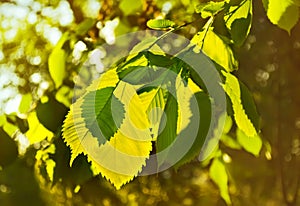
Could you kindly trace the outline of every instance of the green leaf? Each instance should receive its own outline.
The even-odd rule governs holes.
[[[52,159],[48,157],[54,154],[56,149],[54,144],[52,144],[50,145],[44,149],[42,149],[38,150],[35,157],[37,161],[42,161],[45,165],[45,169],[48,177],[51,182],[53,182],[54,178],[54,172],[56,164],[56,162]],[[40,163],[36,163],[41,167]]]
[[[240,5],[236,6],[231,6],[227,14],[225,14],[224,19],[226,23],[226,27],[228,28],[232,38],[234,42],[237,46],[241,46],[244,42],[250,31],[252,20],[252,0],[246,0],[248,1],[243,1]]]
[[[226,119],[223,131],[224,134],[230,133],[228,132],[231,130],[233,122],[231,117],[230,116],[226,116]]]
[[[15,125],[11,123],[8,121],[3,125],[3,129],[9,136],[13,136],[19,128]]]
[[[237,78],[231,74],[226,72],[222,71],[222,74],[226,77],[225,84],[222,86],[229,97],[231,101],[234,114],[235,121],[237,125],[247,136],[252,137],[257,135],[257,132],[247,113],[251,113],[251,110],[245,111],[245,109],[246,109],[242,103],[241,90],[239,82]]]
[[[99,164],[95,169],[108,179],[115,185],[117,189],[128,181],[132,180],[141,170],[152,149],[152,140],[149,129],[149,123],[146,114],[146,108],[143,106],[141,101],[136,93],[134,87],[124,82],[120,82],[117,87],[114,93],[117,98],[124,104],[126,113],[125,114],[125,118],[116,134],[104,145],[100,149],[97,153]],[[103,156],[109,157],[104,159]]]
[[[226,146],[233,149],[239,149],[237,150],[241,149],[241,145],[232,137],[226,134],[222,134],[221,139],[220,139],[223,143]]]
[[[133,85],[139,85],[152,84],[155,82],[159,83],[157,82],[161,81],[163,84],[166,71],[170,72],[169,71],[161,68],[154,68],[151,66],[134,66],[130,67],[126,68],[128,69],[123,70],[120,72],[118,74],[121,80],[129,83]]]
[[[200,52],[201,46],[202,48],[204,53],[212,60],[216,63],[223,67],[225,70],[230,72],[238,69],[238,62],[235,58],[235,57],[231,48],[226,42],[210,29],[209,29],[205,36],[205,31],[201,31],[199,32],[192,38],[191,43],[195,45],[194,51],[197,53]]]
[[[98,90],[109,87],[115,87],[119,81],[119,79],[115,69],[113,69],[108,71],[102,75],[87,88],[87,93],[83,96],[77,99],[75,103],[71,105],[70,110],[64,122],[63,129],[63,136],[68,146],[70,146],[72,154],[71,156],[70,165],[72,165],[72,163],[77,156],[85,151],[83,144],[88,141],[90,144],[94,144],[99,145],[96,137],[93,137],[86,126],[85,121],[82,117],[82,107],[84,100],[85,95],[89,92]],[[94,106],[91,110],[94,111]]]
[[[39,122],[36,112],[32,112],[28,115],[27,120],[28,118],[29,129],[26,133],[26,135],[30,143],[30,144],[34,144],[43,140],[48,137],[48,138],[52,138],[53,134],[52,132],[47,129]]]
[[[137,0],[133,2],[131,1],[126,0],[122,0],[119,4],[119,8],[121,9],[125,16],[132,15],[136,13],[138,11],[142,9],[142,2],[141,0]]]
[[[161,55],[155,54],[149,51],[148,50],[145,54],[145,56],[148,60],[150,65],[153,65],[161,67],[168,67],[175,63],[171,58],[164,55]]]
[[[153,37],[146,38],[144,39],[132,48],[129,54],[135,54],[141,52],[145,50],[148,50],[150,46],[151,46],[156,42],[158,38],[151,36]]]
[[[220,194],[221,196],[228,205],[231,205],[231,200],[229,195],[228,186],[228,177],[226,169],[224,164],[218,159],[220,158],[215,158],[212,163],[209,170],[209,174],[211,178],[219,188],[220,190]]]
[[[173,21],[166,19],[152,19],[148,21],[147,20],[147,25],[149,28],[159,30],[164,29],[168,29],[176,26],[176,25]]]
[[[295,3],[293,0],[283,0],[285,1],[279,0],[265,0],[264,3],[267,14],[268,17],[271,22],[276,25],[290,33],[291,29],[295,26],[299,19],[299,8]]]
[[[157,153],[164,151],[164,153],[158,157],[157,162],[158,160],[158,165],[159,167],[165,163],[167,157],[168,151],[171,149],[167,147],[169,147],[177,137],[177,130],[178,110],[178,103],[175,97],[170,93],[169,92],[168,96],[164,111],[165,115],[162,119],[160,124],[159,131],[160,132],[157,138],[157,142],[156,144],[157,148]]]
[[[200,123],[197,134],[196,138],[193,143],[191,147],[185,155],[176,163],[175,168],[178,168],[183,165],[193,160],[200,152],[207,135],[210,126],[211,118],[211,103],[208,95],[203,92],[196,92],[198,93],[194,94],[198,105],[196,105],[198,107],[200,116],[193,114],[193,115],[189,121],[193,122],[195,118],[200,118]],[[190,106],[192,109],[195,105]],[[191,105],[194,102],[192,101],[191,101]]]
[[[71,149],[72,153],[70,165],[80,153],[86,154],[88,159],[91,163],[94,174],[100,174],[107,179],[118,189],[124,184],[131,180],[141,171],[142,167],[146,164],[146,160],[149,156],[150,152],[152,149],[151,136],[149,130],[149,123],[146,115],[146,111],[133,86],[119,80],[116,70],[114,69],[105,73],[87,89],[87,94],[80,98],[72,105],[69,113],[65,121],[63,131],[63,137]],[[125,111],[125,118],[115,134],[104,144],[99,146],[98,142],[87,127],[82,116],[82,106],[85,96],[91,92],[99,90],[108,87],[115,87],[113,94],[124,105]]]
[[[159,133],[159,128],[164,109],[166,104],[167,96],[167,92],[163,89],[160,87],[147,91],[146,91],[140,94],[139,96],[142,102],[146,109],[146,113],[147,113],[150,125],[152,137],[153,137],[153,140],[156,140]]]
[[[207,17],[216,15],[219,12],[224,9],[225,3],[225,1],[218,2],[210,1],[210,2],[198,4],[195,8],[195,12],[197,13],[201,13],[202,18],[207,18]]]
[[[1,128],[4,124],[5,126],[6,121],[7,123],[6,116],[4,115],[0,115],[0,126]]]
[[[19,107],[19,112],[22,113],[27,113],[29,110],[31,106],[32,100],[32,94],[28,93],[24,95],[22,95],[22,97]]]
[[[241,101],[247,115],[251,121],[256,130],[256,131],[260,131],[260,117],[257,111],[256,107],[251,91],[247,88],[245,84],[240,81],[239,81],[241,93]]]
[[[63,34],[63,35],[49,56],[48,62],[48,66],[50,75],[54,82],[56,88],[60,87],[62,85],[64,77],[65,77],[65,67],[66,53],[64,49],[62,48],[64,44],[69,38],[69,33],[67,32]]]
[[[99,144],[103,144],[112,137],[120,126],[122,121],[124,118],[124,112],[123,104],[113,95],[114,87],[107,87],[102,89],[90,92],[85,95],[84,100],[82,106],[82,116],[84,120],[87,127],[94,137],[97,137]]]
[[[64,104],[66,107],[70,107],[71,102],[73,97],[73,90],[67,86],[63,86],[56,92],[55,97],[55,99],[59,102]]]
[[[118,64],[117,69],[118,74],[123,71],[126,70],[127,70],[128,67],[137,66],[146,66],[148,65],[148,61],[145,56],[144,53],[145,52],[140,52],[136,54],[132,54],[125,58],[124,57],[124,62]]]
[[[66,55],[64,50],[60,48],[55,48],[52,52],[49,57],[48,64],[49,68],[49,72],[55,84],[56,89],[57,88],[61,86],[63,82],[63,80],[65,76],[65,57]]]
[[[261,138],[257,135],[256,135],[252,137],[247,136],[242,130],[238,129],[236,131],[237,139],[241,146],[248,152],[252,154],[257,157],[258,157],[262,147],[262,142]]]

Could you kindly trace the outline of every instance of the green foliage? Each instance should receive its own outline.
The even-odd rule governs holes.
[[[108,180],[118,189],[139,175],[147,165],[150,154],[158,154],[156,162],[159,167],[174,165],[176,170],[195,159],[204,150],[203,146],[207,136],[216,134],[218,129],[224,129],[220,138],[221,146],[217,145],[203,165],[208,168],[209,176],[218,187],[221,196],[227,204],[232,204],[228,188],[230,172],[227,168],[227,162],[221,158],[225,149],[244,150],[258,158],[264,146],[271,157],[271,146],[261,139],[260,130],[260,118],[250,91],[232,72],[238,70],[239,65],[235,49],[242,46],[251,31],[253,14],[252,0],[235,0],[213,1],[194,5],[194,1],[185,0],[179,1],[157,2],[121,0],[115,10],[116,3],[104,0],[102,7],[109,12],[101,11],[97,19],[88,17],[87,7],[74,11],[75,22],[67,26],[62,23],[65,19],[53,21],[39,11],[37,19],[44,18],[46,28],[57,28],[63,35],[54,47],[38,38],[31,41],[30,37],[25,48],[22,44],[11,43],[6,32],[4,38],[7,43],[3,47],[3,51],[10,51],[13,44],[21,45],[22,51],[17,51],[1,56],[8,59],[17,56],[13,60],[28,85],[19,84],[23,94],[17,113],[0,115],[0,174],[7,167],[21,164],[15,159],[23,158],[21,148],[25,141],[21,133],[25,135],[33,152],[31,159],[24,154],[24,161],[34,164],[34,169],[45,182],[50,182],[52,186],[66,183],[76,194],[82,185],[93,177],[100,175]],[[74,94],[77,99],[71,104],[74,84],[79,85],[76,75],[84,66],[89,52],[104,42],[101,36],[108,21],[114,19],[119,22],[115,33],[134,31],[146,26],[155,30],[169,30],[161,36],[145,38],[141,41],[134,39],[128,56],[118,62],[110,69],[106,68],[104,73],[83,91],[82,95]],[[212,114],[212,108],[216,100],[210,96],[204,83],[195,70],[177,57],[184,56],[187,50],[199,54],[199,61],[203,60],[200,56],[203,52],[215,65],[222,78],[222,87],[228,98],[228,114]],[[271,22],[289,33],[299,20],[299,0],[263,0],[267,15]],[[163,40],[172,30],[191,37],[191,43],[183,50],[172,56],[163,52]],[[179,159],[175,159],[176,153],[184,149],[182,145],[191,140],[188,131],[192,130],[190,125],[200,119],[198,129],[190,148]],[[38,35],[44,38],[52,31],[39,31],[39,24],[32,24],[26,31],[37,30]],[[87,82],[96,75],[87,67],[85,75]],[[223,125],[209,125],[214,117],[219,124],[226,117],[224,128],[218,128]],[[42,76],[36,81],[31,80],[34,73]],[[18,56],[23,53],[27,58],[20,60]],[[72,9],[81,4],[75,0]],[[172,6],[169,11],[165,11],[169,2]],[[40,56],[34,51],[43,48]],[[200,114],[194,114],[193,108],[197,108]],[[212,134],[208,134],[210,126],[214,128]],[[6,24],[3,19],[3,32]],[[76,43],[81,43],[82,48]]]
[[[250,31],[251,26],[252,22],[252,0],[245,0],[239,5],[235,6],[231,6],[226,14],[224,19],[226,23],[226,26],[229,30],[232,39],[237,46],[241,46],[244,42]]]
[[[167,158],[166,155],[168,155],[169,148],[176,138],[177,134],[177,130],[178,112],[178,104],[175,97],[170,94],[169,92],[167,102],[164,110],[166,119],[162,119],[161,121],[166,122],[163,129],[160,128],[161,133],[158,135],[157,140],[157,145],[156,143],[157,148],[157,152],[161,152],[163,151],[165,152],[162,158],[160,157],[162,156],[158,156],[158,166],[161,166]]]
[[[69,37],[69,33],[65,33],[61,38],[60,40],[49,56],[48,62],[49,72],[54,82],[56,88],[60,87],[62,84],[65,77],[65,72],[66,74],[65,67],[66,55],[66,51],[62,48],[64,44],[68,39]]]
[[[40,122],[37,116],[36,112],[31,112],[28,116],[27,118],[29,123],[29,129],[26,133],[27,137],[28,137],[30,144],[33,144],[41,141],[48,137],[50,140],[53,136],[53,133],[44,127]]]
[[[183,165],[190,162],[199,154],[201,150],[207,134],[210,126],[211,114],[211,102],[208,96],[208,95],[203,92],[198,92],[194,94],[197,101],[197,104],[200,114],[200,123],[196,138],[195,139],[191,147],[187,153],[176,163],[175,168],[178,168]],[[195,118],[199,118],[198,116],[193,115],[191,118],[191,122],[193,122]]]
[[[263,0],[264,6],[268,17],[272,23],[285,30],[289,33],[290,33],[291,29],[295,26],[299,19],[299,2],[291,0],[284,1],[276,0]]]
[[[151,139],[150,132],[144,129],[148,124],[147,117],[141,101],[138,97],[133,87],[126,83],[119,80],[115,69],[106,73],[101,77],[101,81],[97,84],[97,81],[89,87],[87,93],[73,104],[64,124],[63,135],[65,140],[70,147],[72,152],[70,165],[80,153],[86,154],[92,165],[93,170],[95,174],[100,173],[114,184],[117,189],[137,175],[143,165],[145,165],[145,161],[148,157],[151,150]],[[103,145],[98,146],[98,140],[86,125],[82,112],[83,105],[87,98],[92,92],[111,87],[115,86],[114,93],[115,97],[124,105],[125,111],[125,117],[121,125],[118,129],[116,133],[109,131],[106,135],[110,133],[111,137],[105,137],[109,141],[101,142]],[[84,109],[94,112],[96,108],[96,114],[101,111],[101,108],[105,108],[105,102],[103,107],[99,106],[103,104],[96,101],[92,106]],[[104,115],[91,115],[93,119],[87,122],[102,122],[110,120]],[[112,88],[105,91],[111,92]],[[107,158],[101,158],[104,154]],[[100,107],[95,108],[96,104]],[[113,122],[106,122],[110,124]],[[109,108],[113,105],[109,105]]]
[[[99,144],[103,144],[112,137],[120,126],[122,121],[124,118],[124,111],[123,104],[113,95],[114,89],[113,87],[108,87],[95,91],[93,91],[87,94],[82,105],[82,117],[84,118],[86,127],[87,127],[94,137],[97,137]],[[100,130],[97,128],[100,127]]]
[[[250,137],[246,135],[245,134],[242,130],[238,129],[237,129],[236,133],[238,142],[239,142],[242,147],[248,152],[256,156],[259,156],[259,153],[262,147],[262,142],[261,138],[257,135]]]
[[[237,125],[247,136],[252,137],[257,135],[257,133],[256,129],[253,124],[249,118],[247,114],[255,110],[249,109],[246,113],[244,106],[242,105],[240,85],[238,79],[234,76],[228,73],[222,72],[226,79],[223,87],[230,99],[232,104],[232,109],[233,107],[235,121]],[[255,114],[252,115],[255,116]]]
[[[149,90],[151,91],[146,91],[140,94],[139,96],[142,102],[146,109],[146,113],[148,116],[149,121],[150,125],[151,133],[153,140],[157,140],[157,137],[159,133],[159,128],[161,124],[161,120],[166,104],[167,97],[169,94],[162,88],[158,88],[154,89]]]
[[[175,23],[173,21],[166,19],[153,19],[148,21],[147,22],[147,26],[152,29],[155,29],[159,30],[163,29],[167,29],[171,28],[175,26]]]
[[[21,103],[20,101],[19,112],[22,113],[27,113],[29,110],[31,106],[32,102],[32,95],[29,93],[22,96],[22,98]]]
[[[212,163],[209,170],[210,176],[217,186],[219,187],[221,196],[225,201],[228,205],[231,205],[231,201],[228,190],[228,177],[226,169],[224,164],[219,158],[215,158]]]
[[[238,62],[235,57],[231,48],[225,41],[210,28],[208,31],[201,31],[199,32],[192,38],[191,43],[196,44],[195,52],[198,52],[200,49],[216,63],[223,67],[226,71],[231,72],[238,69]]]
[[[107,179],[118,189],[136,176],[142,170],[151,151],[158,153],[157,160],[158,168],[175,163],[175,169],[191,161],[198,155],[202,148],[210,126],[212,101],[202,89],[206,89],[202,81],[197,79],[193,82],[194,75],[191,68],[177,58],[164,54],[157,44],[163,37],[147,38],[133,47],[129,56],[95,81],[86,89],[86,93],[73,104],[64,123],[63,134],[64,140],[71,149],[70,166],[79,154],[83,153],[91,164],[92,171],[96,174],[100,174]],[[203,52],[220,67],[225,78],[223,87],[231,101],[234,114],[235,123],[248,136],[254,138],[259,130],[258,117],[253,100],[247,88],[230,73],[238,68],[238,63],[232,50],[232,40],[236,46],[240,46],[246,38],[250,30],[252,14],[252,1],[244,1],[237,5],[230,6],[226,1],[197,5],[196,10],[204,18],[210,16],[210,18],[202,29],[193,38],[188,48],[192,48],[195,53]],[[227,186],[228,180],[224,165],[217,157],[212,156],[213,162],[210,168],[210,176],[220,188],[222,198],[229,204],[231,203]],[[182,138],[193,138],[184,136],[189,129],[191,122],[195,122],[198,117],[192,113],[191,107],[196,107],[200,112],[200,123],[195,140],[191,144],[191,148],[178,160],[174,160],[175,148],[181,149],[179,145]],[[232,125],[232,118],[228,116],[221,140],[229,147],[236,149],[241,149],[241,144],[249,152],[254,153],[253,149],[249,149],[240,141],[240,135],[238,135],[238,142],[228,135]],[[216,33],[213,29],[214,17],[221,14],[231,35],[231,40]],[[164,19],[152,19],[147,22],[147,26],[153,29],[171,29],[176,27],[174,22]],[[191,101],[194,95],[196,102]],[[216,151],[215,155],[221,153]],[[130,157],[133,153],[135,157]],[[218,175],[221,170],[222,175]]]
[[[204,18],[205,18],[216,15],[219,12],[224,9],[225,5],[225,1],[216,2],[212,1],[211,1],[207,3],[202,3],[196,6],[195,8],[195,12],[197,13],[201,13],[201,17]]]

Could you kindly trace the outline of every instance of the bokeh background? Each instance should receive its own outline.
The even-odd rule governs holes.
[[[0,205],[6,206],[25,205],[182,205],[225,205],[219,194],[218,187],[209,179],[208,168],[196,160],[182,167],[176,172],[171,169],[155,175],[139,177],[118,191],[105,180],[100,177],[93,177],[82,155],[71,169],[68,164],[70,151],[60,138],[52,139],[50,134],[46,140],[39,141],[39,132],[33,132],[36,143],[32,145],[23,133],[27,133],[28,127],[26,112],[39,108],[36,112],[45,118],[39,118],[39,122],[48,121],[48,130],[59,127],[72,101],[74,84],[77,72],[82,68],[90,68],[97,72],[101,72],[105,69],[100,60],[105,58],[105,52],[97,49],[103,43],[112,44],[117,36],[133,31],[146,29],[146,21],[159,16],[168,18],[180,23],[189,22],[195,17],[191,0],[133,1],[89,0],[85,1],[77,0],[1,0],[0,5],[0,177]],[[250,34],[243,46],[235,49],[240,65],[239,70],[235,73],[252,91],[262,122],[262,135],[264,146],[258,158],[242,150],[230,149],[221,143],[220,148],[228,155],[223,157],[229,174],[229,191],[234,205],[258,205],[275,206],[300,204],[300,94],[299,90],[300,74],[300,22],[295,26],[290,35],[285,31],[271,24],[267,18],[261,1],[255,0],[253,4],[253,23]],[[55,87],[48,70],[48,59],[51,52],[61,37],[66,31],[74,34],[70,43],[64,47],[66,57],[63,61],[68,75],[59,89]],[[201,22],[187,26],[178,32],[190,39],[201,27]],[[52,101],[44,107],[38,107],[45,97]],[[30,117],[30,121],[39,124],[36,117]],[[86,79],[92,78],[93,72],[87,72]]]

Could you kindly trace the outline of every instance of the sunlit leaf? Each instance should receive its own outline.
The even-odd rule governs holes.
[[[99,144],[96,137],[93,137],[86,126],[84,118],[82,116],[82,107],[84,100],[84,96],[82,96],[73,104],[71,105],[70,110],[64,122],[63,129],[63,137],[68,145],[71,149],[71,155],[70,166],[76,157],[80,154],[86,152],[82,144],[85,144],[85,142],[89,142],[90,144],[94,144],[98,145]],[[99,79],[95,81],[87,88],[87,92],[95,91],[98,90],[109,87],[115,87],[119,81],[119,79],[115,69],[112,69],[103,74]],[[92,111],[94,111],[94,107],[91,107]]]
[[[54,178],[54,170],[56,165],[55,161],[54,161],[48,156],[55,154],[55,151],[56,149],[54,144],[52,144],[47,147],[48,148],[42,149],[37,151],[35,158],[38,160],[36,161],[42,161],[45,165],[45,170],[50,181],[53,182]]]
[[[184,81],[179,74],[176,79],[175,88],[176,86],[176,98],[178,102],[178,114],[177,129],[176,133],[178,134],[182,131],[189,125],[190,121],[190,119],[192,116],[193,115],[190,107],[190,102],[193,95],[194,95],[192,91]]]
[[[84,100],[82,106],[82,117],[84,118],[86,126],[95,138],[97,137],[99,144],[103,144],[112,137],[119,127],[124,117],[124,111],[123,104],[113,95],[114,89],[113,87],[109,87],[98,90],[89,92],[85,95]]]
[[[55,48],[52,52],[49,57],[48,63],[49,69],[50,74],[55,84],[56,89],[57,88],[61,86],[64,78],[65,76],[65,57],[66,55],[64,50],[60,48]]]
[[[223,162],[222,162],[217,158],[215,158],[212,163],[209,170],[209,174],[211,178],[219,188],[221,197],[223,198],[228,205],[231,205],[231,200],[229,195],[228,186],[228,177],[226,169]]]
[[[176,25],[173,21],[166,19],[152,19],[148,21],[147,22],[147,26],[152,29],[156,29],[158,30],[162,29],[166,29],[174,27]]]
[[[237,128],[236,135],[237,135],[237,139],[241,146],[248,152],[252,154],[257,157],[259,154],[261,150],[262,146],[262,142],[261,138],[257,135],[249,137],[250,136],[245,135],[245,134],[242,130],[238,129]]]
[[[48,62],[49,72],[55,84],[56,89],[57,88],[61,86],[63,82],[63,80],[65,76],[65,67],[66,53],[64,49],[62,48],[64,44],[68,39],[69,38],[69,34],[67,31],[61,38],[51,53],[49,57]]]
[[[206,3],[202,3],[196,6],[195,9],[196,13],[201,13],[202,18],[206,18],[210,16],[212,16],[216,14],[222,10],[223,10],[225,5],[225,1],[216,2],[212,1]]]
[[[117,72],[119,73],[124,71],[128,69],[128,67],[140,66],[138,67],[146,66],[148,65],[148,61],[146,57],[144,56],[144,52],[139,52],[141,53],[133,54],[132,54],[127,57],[125,62],[119,64],[117,68]]]
[[[92,164],[92,168],[95,174],[101,173],[101,175],[107,179],[118,189],[124,184],[133,179],[141,170],[152,149],[151,137],[149,129],[149,124],[145,109],[133,86],[118,80],[116,70],[111,70],[100,77],[99,83],[94,82],[90,87],[86,95],[78,99],[71,107],[71,109],[65,121],[63,132],[63,136],[68,145],[70,146],[72,153],[70,165],[78,155],[78,154],[83,153],[87,155],[88,159]],[[116,87],[113,93],[118,100],[124,105],[125,111],[125,117],[117,131],[110,139],[103,144],[99,146],[97,139],[87,127],[82,114],[82,105],[87,95],[91,92],[107,88],[110,86]],[[114,78],[114,82],[110,80]]]
[[[0,115],[0,128],[2,126],[7,122],[6,117],[5,115]]]
[[[239,81],[241,93],[241,98],[242,104],[244,108],[247,115],[251,121],[257,132],[258,131],[259,133],[260,129],[260,116],[257,111],[256,106],[254,101],[253,96],[251,92],[247,87],[245,84],[240,81]]]
[[[210,28],[205,35],[205,31],[201,31],[196,34],[192,39],[190,43],[195,44],[198,46],[193,50],[198,53],[202,46],[203,51],[208,57],[221,66],[227,71],[233,71],[237,69],[238,68],[238,64],[237,60],[236,60],[232,50],[228,44],[213,31]]]
[[[15,125],[7,121],[3,126],[3,130],[10,136],[13,136],[16,132],[18,129],[19,128]]]
[[[130,54],[135,54],[145,50],[149,49],[149,47],[153,45],[157,40],[157,37],[150,37],[145,39],[144,39],[136,45],[134,46],[130,52]]]
[[[167,74],[165,73],[170,73],[170,71],[160,68],[155,68],[151,66],[132,66],[118,73],[119,76],[121,80],[129,83],[133,85],[139,85],[152,84],[157,83],[157,85],[160,85],[164,83],[169,78],[166,78]]]
[[[152,137],[153,135],[153,140],[156,140],[159,132],[159,128],[160,122],[162,117],[166,102],[167,94],[165,90],[161,88],[158,87],[149,91],[144,92],[141,94],[139,96],[142,102],[146,109],[146,113],[147,113],[150,125],[151,131]]]
[[[227,13],[224,17],[225,23],[226,21],[226,26],[229,30],[232,38],[234,42],[237,46],[241,46],[245,40],[248,35],[250,31],[252,20],[252,0],[242,1],[241,5],[235,6],[231,6]]]
[[[235,149],[241,149],[241,145],[236,141],[238,140],[232,139],[234,138],[226,134],[222,134],[221,138],[220,139],[224,145],[230,148]]]
[[[265,0],[264,3],[265,8],[267,13],[267,15],[271,22],[276,25],[290,33],[291,29],[295,26],[299,19],[299,8],[295,3],[293,0],[284,0],[286,1],[278,0]]]
[[[53,133],[44,127],[39,121],[37,117],[36,112],[31,112],[28,116],[27,120],[28,118],[29,129],[26,133],[26,135],[29,140],[30,144],[33,144],[41,141],[48,137],[49,138],[53,137]]]
[[[27,94],[22,95],[22,97],[19,107],[19,112],[21,113],[25,113],[29,111],[32,101],[32,94],[29,93]]]
[[[231,117],[230,116],[226,116],[226,119],[225,124],[223,129],[223,133],[226,134],[231,130],[233,122]]]
[[[190,119],[191,122],[193,122],[195,118],[200,118],[200,126],[199,124],[197,135],[191,147],[185,155],[176,163],[175,168],[178,168],[183,165],[191,161],[197,156],[198,156],[200,152],[207,135],[210,126],[211,118],[211,103],[208,95],[203,92],[198,92],[194,94],[198,105],[195,105],[198,107],[200,116],[193,114],[193,115]],[[191,137],[184,137],[187,138],[193,138]],[[189,127],[186,128],[189,129]]]
[[[223,87],[225,91],[229,97],[231,101],[233,110],[234,112],[234,118],[237,125],[247,136],[252,137],[257,135],[257,132],[247,113],[251,113],[253,111],[249,110],[245,111],[246,108],[244,107],[242,103],[241,90],[239,82],[237,78],[231,74],[230,73],[222,72],[223,74],[226,78],[225,83]]]
[[[58,102],[62,103],[67,107],[69,107],[71,103],[71,100],[73,96],[73,94],[72,90],[68,87],[66,86],[62,86],[57,92],[55,95],[55,97]]]

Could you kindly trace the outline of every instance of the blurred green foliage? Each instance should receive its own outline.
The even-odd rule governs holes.
[[[45,0],[8,0],[0,2],[0,181],[0,204],[5,206],[16,205],[221,205],[229,204],[238,205],[299,205],[300,165],[300,97],[298,92],[300,51],[299,1],[295,0],[288,1],[279,6],[279,0],[248,1],[235,0],[227,1],[233,11],[248,10],[247,16],[241,11],[229,16],[225,23],[220,17],[223,13],[223,2],[206,7],[205,14],[197,14],[194,7],[208,1],[194,0],[133,1],[93,0],[84,1],[76,0],[51,1]],[[84,88],[104,69],[102,64],[87,57],[96,56],[106,62],[98,48],[102,43],[113,43],[115,37],[128,32],[146,29],[148,19],[164,18],[172,20],[178,25],[192,22],[176,32],[190,39],[204,26],[207,20],[200,18],[216,14],[213,24],[214,30],[207,33],[211,43],[203,48],[216,63],[221,62],[215,54],[214,42],[221,42],[226,51],[229,39],[233,51],[233,55],[229,49],[227,55],[235,57],[222,66],[231,71],[237,68],[236,58],[239,62],[239,69],[235,74],[250,88],[261,117],[262,139],[257,138],[254,148],[242,131],[236,130],[229,117],[226,122],[227,127],[222,136],[218,151],[212,154],[216,158],[202,162],[194,161],[181,167],[176,172],[170,169],[156,175],[138,177],[118,191],[108,182],[100,176],[94,176],[85,155],[79,155],[70,167],[70,150],[61,138],[61,127],[72,100],[82,95],[79,88],[74,89],[74,85]],[[85,72],[78,80],[77,75],[83,67]],[[246,97],[242,93],[242,101],[249,102]],[[163,27],[154,22],[155,29]],[[253,13],[251,6],[249,2],[253,2]],[[281,28],[275,27],[270,21]],[[232,18],[238,19],[235,23]]]

